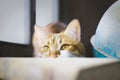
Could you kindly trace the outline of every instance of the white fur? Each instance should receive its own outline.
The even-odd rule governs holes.
[[[78,57],[75,55],[71,53],[76,53],[76,51],[72,52],[70,52],[67,50],[61,50],[60,52],[60,56],[59,54],[58,58],[62,58],[71,57]]]

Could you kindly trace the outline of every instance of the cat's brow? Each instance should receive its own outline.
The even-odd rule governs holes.
[[[56,38],[56,42],[57,40],[58,45],[60,45],[62,41],[61,35],[57,35]]]
[[[53,44],[56,40],[57,39],[53,36],[51,39],[51,41]]]
[[[62,43],[62,39],[60,37],[59,43],[61,44]]]
[[[61,43],[62,42],[60,38],[60,35],[55,35],[53,36],[52,36],[48,43]]]
[[[47,45],[49,45],[50,44],[48,40]]]

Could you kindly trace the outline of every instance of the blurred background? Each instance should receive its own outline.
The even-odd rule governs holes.
[[[83,44],[84,44],[86,49],[86,53],[87,57],[93,57],[92,51],[92,47],[90,43],[90,39],[91,37],[95,32],[98,24],[105,11],[117,0],[8,0],[0,0],[0,57],[32,57],[33,55],[32,39],[33,31],[34,31],[33,28],[34,24],[37,24],[42,26],[47,24],[51,22],[56,22],[60,21],[66,23],[64,24],[68,24],[71,20],[75,18],[79,19],[81,26],[82,36],[81,34]]]

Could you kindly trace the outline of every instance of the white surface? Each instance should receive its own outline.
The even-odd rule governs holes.
[[[1,63],[0,70],[0,77],[3,78],[11,80],[29,80],[27,79],[31,80],[35,79],[36,80],[76,80],[76,77],[77,79],[79,73],[82,74],[81,71],[98,66],[115,62],[117,62],[117,60],[113,59],[109,59],[105,58],[107,59],[93,58],[60,58],[56,59],[50,58],[46,59],[48,58],[41,58],[43,59],[39,58],[0,58],[0,65]]]
[[[0,41],[12,42],[13,43],[28,44],[29,42],[30,25],[29,25],[30,20],[29,15],[30,17],[29,12],[30,12],[29,9],[30,11],[29,7],[30,3],[29,5],[30,1],[28,0],[0,0]]]
[[[58,20],[58,0],[36,0],[36,24],[42,26],[46,25],[52,22],[57,22]]]

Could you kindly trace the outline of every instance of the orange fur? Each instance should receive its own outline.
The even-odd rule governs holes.
[[[69,23],[66,29],[65,29],[64,25],[60,23],[59,24],[57,23],[52,24],[54,23],[52,23],[48,25],[46,26],[48,27],[41,27],[36,25],[34,26],[35,30],[33,37],[34,54],[37,57],[43,57],[47,58],[52,57],[52,58],[61,57],[77,57],[84,56],[85,50],[83,45],[80,40],[81,39],[80,35],[81,37],[81,31],[79,21],[76,19],[74,19],[74,20],[70,22],[70,25]]]

